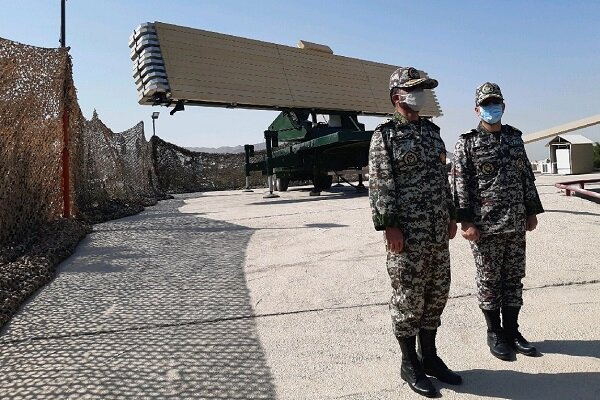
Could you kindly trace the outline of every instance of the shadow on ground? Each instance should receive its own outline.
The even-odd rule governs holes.
[[[460,393],[467,393],[481,397],[487,396],[497,398],[524,400],[542,399],[546,400],[581,399],[600,399],[600,370],[592,372],[548,373],[527,373],[507,370],[497,371],[476,369],[460,372],[465,382],[462,386],[454,386],[444,385],[448,390]],[[576,357],[587,357],[600,358],[600,341],[596,340],[587,341],[581,340],[546,340],[534,344],[544,354],[559,354]],[[525,356],[518,355],[517,358]]]
[[[594,399],[600,398],[600,372],[588,372],[555,374],[549,373],[527,373],[512,371],[493,371],[477,369],[473,370],[460,372],[464,380],[463,386],[453,386],[445,385],[448,390],[460,393],[468,393],[480,397],[488,397],[517,400],[537,400]]]
[[[541,349],[545,353],[552,353],[573,356],[592,357],[600,359],[600,340],[593,341],[571,340],[545,340],[535,344],[537,348]]]
[[[275,399],[275,387],[257,332],[243,269],[246,249],[253,230],[177,212],[183,202],[180,197],[150,208],[140,215],[96,225],[95,230],[79,247],[74,255],[61,265],[57,278],[29,302],[6,328],[0,339],[0,363],[2,370],[1,399],[143,398],[152,399]]]

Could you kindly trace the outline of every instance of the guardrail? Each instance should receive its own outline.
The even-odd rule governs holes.
[[[600,193],[588,190],[585,189],[585,183],[600,183],[600,179],[588,179],[586,180],[577,180],[573,181],[561,182],[555,184],[556,187],[565,190],[565,195],[571,196],[573,191],[580,194],[591,197],[595,199],[600,200]]]

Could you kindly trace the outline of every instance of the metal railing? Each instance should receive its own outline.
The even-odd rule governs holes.
[[[594,191],[586,190],[585,188],[585,184],[596,183],[600,183],[600,179],[588,179],[584,180],[579,180],[563,182],[559,182],[555,184],[556,187],[565,190],[565,194],[570,197],[573,191],[581,195],[588,196],[598,200],[600,200],[600,193]]]

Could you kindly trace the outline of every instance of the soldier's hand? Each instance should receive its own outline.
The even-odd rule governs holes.
[[[392,227],[388,227],[385,231],[386,242],[387,246],[387,250],[396,253],[401,253],[404,249],[404,236],[402,231],[398,228]]]
[[[480,233],[478,228],[472,223],[468,222],[462,222],[461,224],[462,236],[466,239],[472,241],[478,241],[480,237]]]
[[[448,231],[449,239],[453,239],[455,237],[457,230],[457,225],[456,220],[450,220],[448,224]]]
[[[538,223],[537,216],[535,215],[531,215],[527,217],[526,226],[527,231],[532,231],[536,229]]]

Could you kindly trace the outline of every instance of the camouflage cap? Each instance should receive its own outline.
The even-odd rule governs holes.
[[[477,107],[485,100],[489,98],[497,98],[503,101],[504,100],[499,86],[495,83],[487,82],[477,87],[475,95],[475,102]]]
[[[427,78],[422,78],[418,70],[412,67],[400,67],[394,71],[390,77],[389,89],[398,88],[404,88],[421,87],[425,89],[432,89],[438,86],[438,80]]]

